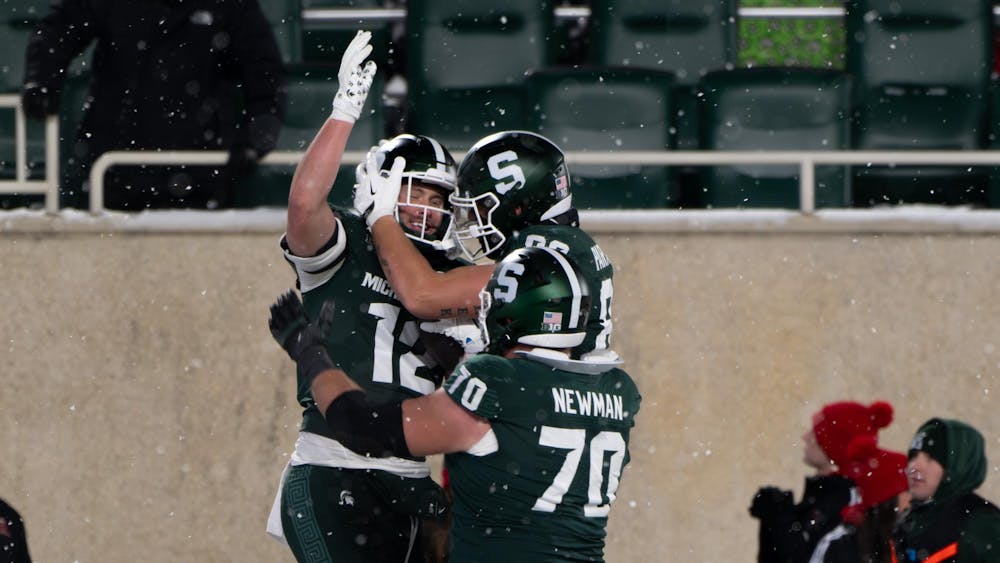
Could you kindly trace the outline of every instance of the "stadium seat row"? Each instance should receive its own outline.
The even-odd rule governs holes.
[[[534,0],[511,0],[500,6],[475,0],[408,0],[402,44],[407,84],[405,129],[439,138],[449,147],[461,149],[494,130],[525,128],[546,133],[567,150],[814,149],[904,150],[909,149],[966,150],[987,149],[996,136],[990,115],[1000,114],[991,80],[993,34],[991,0],[849,0],[845,1],[846,71],[793,68],[736,70],[738,4],[735,0],[592,0],[586,63],[570,69],[556,64],[560,47],[552,3]],[[573,169],[581,205],[600,207],[659,207],[692,206],[797,207],[798,203],[796,166],[735,166],[674,170],[652,167],[579,166]],[[872,166],[849,170],[842,167],[819,168],[817,202],[819,206],[864,206],[905,202],[997,205],[988,167],[952,167]]]
[[[392,114],[393,104],[375,104],[358,125],[348,149],[360,150],[398,129],[434,136],[458,152],[495,129],[527,128],[547,134],[567,150],[945,149],[989,149],[998,107],[990,80],[992,32],[991,0],[846,0],[846,71],[794,68],[734,69],[738,41],[737,0],[592,0],[586,63],[572,68],[559,64],[561,42],[552,4],[544,0],[510,0],[500,6],[479,0],[407,0],[404,35],[393,44],[388,24],[376,27],[379,62],[392,58],[407,82],[403,120]],[[798,207],[797,170],[794,166],[727,166],[695,168],[574,166],[575,190],[582,207]],[[336,64],[341,49],[362,22],[302,26],[301,9],[321,7],[382,7],[378,0],[261,0],[274,25],[290,68],[289,112],[278,150],[303,150],[327,112],[336,84]],[[831,166],[817,171],[817,206],[854,206],[904,202],[996,204],[988,168],[870,167],[854,170]],[[291,171],[267,168],[260,173],[238,203],[243,206],[284,203]],[[333,193],[338,201],[345,201],[354,175],[345,171]],[[8,88],[19,86],[20,71],[2,68],[9,81]],[[79,106],[64,107],[64,126],[70,126]],[[9,21],[23,21],[24,15],[16,12]]]

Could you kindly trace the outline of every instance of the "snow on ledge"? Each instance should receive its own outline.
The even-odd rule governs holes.
[[[1000,210],[924,205],[906,205],[871,209],[825,209],[809,215],[793,210],[770,209],[620,210],[581,210],[581,224],[590,233],[913,233],[1000,233]],[[250,210],[161,210],[130,213],[108,211],[97,215],[81,210],[63,210],[56,214],[48,214],[40,210],[21,209],[0,211],[0,233],[281,233],[284,229],[286,209],[282,208],[259,208]]]

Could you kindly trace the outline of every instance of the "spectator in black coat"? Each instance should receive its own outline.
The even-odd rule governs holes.
[[[95,158],[109,150],[224,150],[230,152],[226,167],[112,167],[106,180],[105,206],[115,209],[136,210],[161,207],[227,207],[235,184],[255,169],[257,161],[274,148],[283,122],[286,97],[284,66],[272,31],[256,0],[57,0],[38,26],[27,48],[22,102],[27,116],[39,118],[58,112],[66,68],[90,43],[95,42],[88,101],[61,187],[67,200],[82,204],[79,192]]]
[[[27,545],[24,523],[19,513],[2,499],[0,499],[0,563],[31,563]]]
[[[859,441],[849,453],[851,464],[848,473],[861,493],[855,497],[853,503],[841,510],[842,523],[824,536],[817,545],[810,559],[810,563],[893,563],[892,549],[893,531],[902,513],[910,505],[906,469],[908,460],[906,455],[878,448],[873,437],[865,441]]]
[[[792,492],[774,487],[763,487],[753,496],[750,514],[760,520],[758,554],[758,563],[807,563],[821,538],[841,523],[841,509],[850,504],[855,484],[849,476],[850,458],[848,453],[863,441],[876,441],[877,432],[891,422],[893,410],[889,403],[878,401],[869,406],[847,401],[829,404],[813,415],[811,428],[803,435],[804,445],[803,461],[814,470],[815,474],[807,477],[801,502],[794,504]]]

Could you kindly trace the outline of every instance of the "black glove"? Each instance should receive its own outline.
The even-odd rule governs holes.
[[[771,486],[760,488],[754,496],[749,511],[752,516],[761,519],[769,519],[775,515],[783,512],[790,511],[794,508],[793,496],[791,491],[781,489]]]
[[[43,119],[48,116],[57,114],[59,109],[59,96],[49,88],[34,82],[31,82],[24,85],[21,96],[21,101],[24,113],[27,117],[35,119]]]
[[[322,329],[310,322],[298,296],[294,291],[290,290],[278,298],[270,307],[269,327],[273,337],[289,355],[297,363],[305,350],[312,346],[323,346],[323,338]]]
[[[227,165],[227,174],[231,181],[236,181],[251,175],[256,171],[260,157],[259,153],[255,148],[244,146],[233,146],[230,150]]]

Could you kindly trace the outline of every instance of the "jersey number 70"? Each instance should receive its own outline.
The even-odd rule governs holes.
[[[584,507],[584,516],[589,517],[606,517],[609,511],[611,502],[615,499],[623,466],[626,446],[624,438],[619,432],[604,431],[597,434],[587,443],[585,430],[542,426],[539,439],[539,445],[570,450],[560,470],[552,483],[535,503],[532,510],[544,512],[553,512],[571,486],[574,479],[584,452],[589,451],[588,503]],[[606,488],[604,482],[604,459],[607,452],[611,453]],[[602,502],[606,493],[607,503]]]

